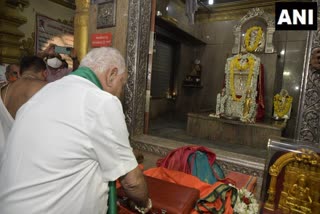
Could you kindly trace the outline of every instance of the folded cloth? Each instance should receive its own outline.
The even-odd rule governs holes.
[[[233,212],[233,207],[236,201],[237,193],[236,189],[219,181],[211,185],[202,181],[197,177],[180,171],[172,170],[167,169],[163,167],[158,167],[156,168],[152,168],[145,171],[144,170],[144,174],[150,176],[167,181],[194,188],[200,190],[200,198],[197,202],[196,207],[203,213],[212,213],[212,210],[215,210],[215,213],[232,214]],[[193,214],[200,213],[195,208],[189,213]]]
[[[214,163],[216,159],[216,154],[207,148],[203,146],[193,146],[189,145],[187,146],[183,146],[171,151],[166,157],[162,158],[157,161],[157,166],[160,167],[164,167],[173,170],[175,170],[191,174],[191,167],[188,162],[188,159],[190,156],[198,151],[205,153],[208,159],[209,164],[211,167]]]
[[[227,178],[233,181],[235,185],[238,189],[245,188],[249,191],[253,193],[255,193],[255,190],[257,182],[257,177],[245,174],[238,172],[231,171],[226,175],[226,179]]]
[[[220,167],[215,161],[212,166],[209,164],[208,157],[206,153],[200,151],[196,151],[196,152],[190,155],[189,154],[188,162],[191,168],[191,174],[197,177],[201,180],[207,183],[212,184],[218,181],[225,178],[223,171]]]
[[[148,176],[144,176],[147,183],[149,194],[150,199],[151,198],[153,207],[152,205],[151,213],[159,213],[182,214],[190,214],[194,207],[200,195],[199,190],[190,187],[184,186],[159,179]],[[117,190],[119,200],[124,209],[120,209],[123,214],[128,211],[127,207],[129,207],[129,202],[122,187]]]

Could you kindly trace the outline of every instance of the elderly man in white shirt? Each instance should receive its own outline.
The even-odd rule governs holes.
[[[119,178],[128,196],[136,205],[137,209],[147,211],[151,208],[151,202],[148,198],[147,185],[130,146],[127,129],[121,103],[119,99],[127,79],[124,59],[116,49],[110,48],[97,48],[90,51],[81,62],[79,69],[67,76],[44,87],[23,106],[19,110],[16,116],[16,120],[9,135],[6,150],[0,166],[0,214],[32,213],[36,214],[77,213],[92,214],[97,213],[106,214],[108,207],[108,182]]]

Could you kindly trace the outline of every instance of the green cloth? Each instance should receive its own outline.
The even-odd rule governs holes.
[[[109,188],[108,207],[108,209],[107,214],[117,214],[117,201],[116,182],[114,181],[110,181],[108,184]],[[69,74],[72,75],[76,75],[84,78],[88,80],[94,84],[102,90],[103,89],[101,84],[97,77],[92,70],[86,67],[81,67],[76,70],[73,72]]]
[[[76,75],[84,78],[88,80],[94,84],[101,89],[103,89],[101,84],[94,72],[89,68],[87,67],[79,67],[78,69],[70,73],[69,75]]]
[[[220,167],[215,161],[211,167],[206,153],[199,151],[194,152],[196,153],[191,154],[188,158],[188,162],[191,168],[191,174],[197,177],[201,180],[207,183],[212,184],[216,182],[221,179],[225,178],[223,171]]]
[[[114,181],[110,181],[108,185],[109,185],[109,190],[108,205],[108,209],[107,214],[117,214],[117,197],[116,182]]]
[[[220,184],[220,185],[213,190],[213,191],[203,198],[200,198],[196,203],[195,208],[198,212],[202,214],[203,213],[224,214],[225,212],[225,207],[227,200],[228,196],[227,193],[231,191],[231,197],[230,195],[231,202],[231,206],[234,207],[236,203],[238,194],[238,190],[236,188],[226,184]],[[214,207],[210,206],[210,204],[215,202],[220,199],[222,203],[220,207]],[[203,207],[205,211],[203,211],[199,208]]]

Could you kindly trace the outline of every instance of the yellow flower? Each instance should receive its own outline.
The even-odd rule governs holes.
[[[283,97],[278,94],[277,93],[274,97],[274,109],[275,115],[279,117],[280,118],[282,118],[289,113],[292,104],[293,98],[294,97],[289,96],[285,97],[285,101],[283,104],[282,99]]]
[[[256,50],[258,48],[260,41],[261,43],[262,34],[263,36],[263,31],[261,27],[257,26],[254,26],[250,28],[246,31],[245,38],[245,47],[248,52],[252,52]],[[257,31],[257,35],[253,43],[254,44],[250,44],[251,39],[251,35],[253,31]]]

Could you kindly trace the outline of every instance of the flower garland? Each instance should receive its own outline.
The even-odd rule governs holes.
[[[256,97],[257,93],[257,91],[251,92],[250,88],[246,93],[245,99],[243,101],[242,109],[241,109],[243,113],[241,117],[240,118],[241,121],[244,122],[254,123],[255,122],[256,110],[256,106],[257,108],[256,102],[252,100],[252,97],[255,97]],[[252,96],[251,95],[251,93],[254,93],[254,95]],[[248,107],[250,108],[248,109],[245,108]],[[246,112],[244,111],[246,109]]]
[[[254,70],[255,59],[250,54],[247,58],[246,56],[247,61],[248,59],[247,63],[241,64],[240,61],[244,57],[241,57],[238,55],[232,59],[230,65],[230,89],[233,100],[238,102],[242,99],[241,98],[237,98],[235,91],[234,80],[234,74],[235,66],[238,71],[244,71],[248,69],[249,67],[249,71],[247,79],[245,88],[248,89],[246,88],[250,87]]]
[[[261,27],[259,26],[254,26],[250,28],[246,31],[245,38],[245,47],[248,52],[252,52],[256,50],[258,47],[261,41],[263,35],[263,31]],[[255,39],[254,37],[254,41],[252,45],[251,42],[251,35],[253,31],[257,31],[257,35]]]
[[[221,99],[220,113],[225,113],[225,104],[227,97],[228,96],[222,96]]]
[[[293,98],[292,96],[288,96],[284,97],[279,94],[276,94],[274,97],[274,111],[277,117],[282,118],[286,115],[287,115],[290,110],[292,104]],[[282,98],[286,98],[285,99],[284,103],[282,102]]]
[[[242,188],[238,190],[238,195],[236,203],[234,208],[234,212],[238,214],[258,214],[259,210],[259,205],[253,194],[246,189],[244,188]]]
[[[248,122],[254,122],[256,113],[257,106],[255,101],[257,94],[257,79],[259,74],[260,68],[260,59],[251,53],[248,53],[243,55],[237,55],[227,59],[227,63],[225,64],[226,86],[226,95],[220,98],[220,103],[225,102],[225,106],[220,107],[220,112],[235,117],[239,117],[241,121]],[[242,70],[240,69],[246,69],[248,76],[246,81],[244,90],[240,91],[240,93],[236,94],[235,88],[234,73]],[[245,92],[249,89],[251,89],[251,98],[252,102],[249,109],[249,113],[244,119],[243,111],[246,95],[245,97]],[[242,98],[237,98],[238,94]],[[249,78],[249,73],[253,72],[252,73]]]
[[[221,111],[220,107],[221,105],[221,97],[220,93],[217,94],[216,107],[216,115],[220,115]]]

